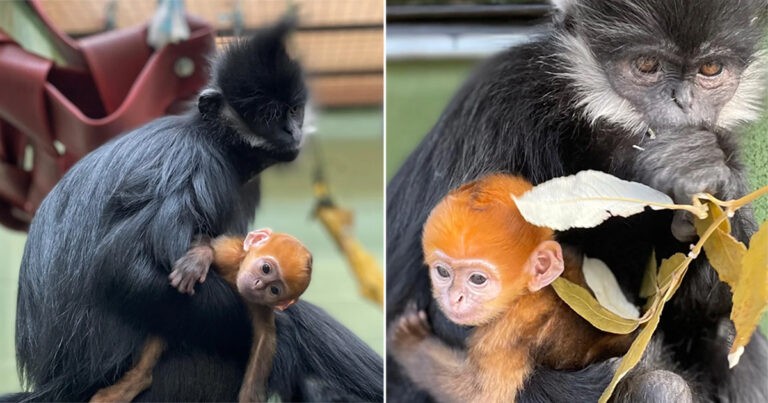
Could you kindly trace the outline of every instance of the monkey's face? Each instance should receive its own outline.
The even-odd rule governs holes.
[[[307,288],[310,280],[312,261],[311,254],[298,240],[286,234],[273,233],[269,228],[250,232],[244,242],[244,248],[248,253],[240,266],[236,281],[238,291],[243,298],[252,303],[271,306],[282,310],[294,302]]]
[[[563,47],[563,57],[581,105],[591,121],[604,120],[636,133],[643,133],[650,129],[656,132],[691,127],[708,129],[729,128],[755,118],[760,109],[764,77],[759,44],[764,28],[765,2],[756,0],[735,2],[724,0],[609,0],[573,0],[565,9],[565,24],[559,32]]]
[[[297,156],[303,138],[302,131],[307,92],[302,70],[298,62],[290,58],[285,47],[286,35],[291,31],[285,24],[263,29],[249,39],[232,43],[214,70],[214,80],[221,95],[221,101],[217,115],[225,120],[225,124],[236,131],[244,141],[253,147],[268,151],[275,160],[282,161],[292,160]]]
[[[479,259],[454,259],[440,251],[436,251],[428,257],[429,270],[432,283],[433,296],[448,319],[458,324],[472,326],[477,326],[490,322],[500,314],[506,304],[499,304],[497,300],[501,292],[501,281],[499,272],[495,265],[487,261]]]
[[[281,301],[285,299],[287,294],[291,291],[286,285],[283,279],[280,263],[274,257],[265,255],[254,258],[244,262],[238,273],[236,282],[238,291],[243,298],[252,303],[263,305],[275,306]]]

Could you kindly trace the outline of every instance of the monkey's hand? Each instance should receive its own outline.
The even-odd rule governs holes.
[[[214,258],[214,253],[212,248],[208,245],[198,245],[191,248],[179,259],[174,263],[173,270],[168,277],[172,287],[179,289],[178,292],[194,295],[194,287],[196,283],[203,283],[206,277]]]
[[[722,162],[689,170],[675,178],[672,183],[671,195],[676,203],[691,204],[694,195],[698,193],[708,193],[720,198],[727,199],[735,197],[735,183],[738,179],[726,164]],[[679,210],[674,213],[671,229],[673,236],[681,242],[692,242],[697,236],[693,223],[693,214]]]
[[[388,343],[392,352],[404,352],[412,349],[424,340],[431,336],[431,329],[428,323],[426,312],[422,310],[417,310],[414,304],[409,304],[401,316],[393,321],[388,332]]]
[[[739,196],[740,190],[746,184],[744,176],[735,161],[731,161],[732,156],[724,151],[717,133],[696,128],[660,131],[656,139],[644,142],[645,151],[639,153],[636,168],[640,170],[640,181],[667,194],[680,204],[691,204],[693,196],[698,193],[709,193],[721,199],[729,199]],[[676,210],[671,229],[675,238],[682,242],[689,242],[696,238],[692,214]]]

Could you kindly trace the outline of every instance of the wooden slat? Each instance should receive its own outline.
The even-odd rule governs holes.
[[[362,105],[378,105],[382,103],[383,99],[383,77],[380,75],[364,75],[360,76],[322,77],[312,78],[309,83],[312,93],[313,100],[319,105],[324,106],[338,107]]]
[[[312,26],[383,25],[383,0],[293,0],[299,8],[301,26]],[[55,23],[66,32],[75,35],[100,31],[104,29],[106,11],[108,0],[43,0],[42,7]],[[218,29],[232,29],[232,14],[235,9],[236,0],[186,0],[187,11],[206,18]],[[285,0],[241,0],[241,10],[245,27],[256,27],[274,20],[284,13],[289,2]],[[150,19],[157,6],[156,0],[119,0],[117,4],[115,17],[116,27],[120,28],[144,23]]]

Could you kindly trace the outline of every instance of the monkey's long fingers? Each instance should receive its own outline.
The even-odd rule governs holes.
[[[177,289],[182,279],[181,274],[178,270],[173,270],[168,277],[170,281],[171,286],[172,286]]]

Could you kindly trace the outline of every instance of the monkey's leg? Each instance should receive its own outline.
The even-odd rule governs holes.
[[[670,361],[669,352],[665,350],[661,337],[655,337],[649,344],[640,363],[619,383],[610,402],[619,403],[649,402],[670,403],[691,403],[702,398],[690,380],[684,378],[685,374]]]
[[[149,336],[144,346],[138,363],[121,378],[118,382],[111,386],[101,389],[91,398],[90,402],[130,402],[139,394],[146,389],[152,384],[152,371],[166,347],[165,341],[161,338],[156,336]]]
[[[277,349],[274,315],[271,307],[261,306],[250,306],[254,333],[254,341],[251,350],[245,374],[238,397],[239,402],[266,402],[268,397],[267,390],[267,384],[271,373],[273,360]]]

